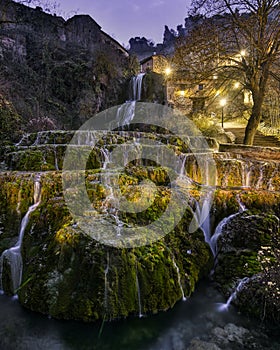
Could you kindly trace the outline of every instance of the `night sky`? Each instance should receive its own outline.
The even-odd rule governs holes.
[[[184,19],[187,15],[188,7],[191,0],[114,0],[110,1],[102,0],[58,0],[60,13],[64,18],[71,17],[76,14],[88,14],[103,28],[101,29],[127,47],[128,41],[131,37],[140,36],[144,36],[148,39],[152,39],[156,42],[162,42],[164,29],[165,24],[174,29],[180,24],[184,24]]]

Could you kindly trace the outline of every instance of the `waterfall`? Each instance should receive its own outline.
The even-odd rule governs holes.
[[[217,241],[220,236],[222,233],[224,226],[228,224],[235,216],[239,215],[239,211],[238,213],[236,213],[224,218],[217,226],[215,231],[210,241],[210,246],[214,256],[218,255],[217,254]]]
[[[268,163],[265,163],[260,166],[260,170],[258,180],[255,187],[257,188],[255,189],[262,189],[263,182],[264,178],[264,171],[267,164]]]
[[[183,178],[185,177],[186,169],[185,170],[186,160],[188,155],[186,153],[183,157],[183,161],[182,159],[180,166],[178,173],[179,173],[179,177]]]
[[[210,210],[212,205],[213,195],[213,191],[208,191],[210,192],[207,192],[203,199],[202,204],[199,202],[195,200],[195,204],[194,219],[191,223],[190,226],[190,230],[193,231],[196,229],[196,226],[200,227],[204,234],[205,242],[208,243],[214,255],[214,253],[213,248],[211,242],[211,235],[210,214]]]
[[[8,261],[10,268],[13,290],[15,294],[21,283],[22,275],[22,263],[21,248],[25,230],[29,221],[30,214],[37,208],[40,203],[41,193],[41,187],[40,178],[39,176],[35,178],[34,187],[34,194],[33,198],[34,204],[30,206],[27,212],[23,218],[21,222],[18,239],[15,245],[8,249],[3,252],[0,258],[0,289],[3,290],[3,281],[2,283],[3,275],[3,270],[4,260]]]
[[[110,157],[110,153],[108,149],[104,147],[100,149],[103,159],[103,163],[102,170],[105,170],[102,174],[103,184],[104,182],[105,188],[109,191],[105,199],[102,204],[102,208],[104,212],[108,215],[114,220],[116,231],[116,236],[121,236],[121,232],[124,224],[119,218],[118,212],[119,202],[118,198],[114,192],[114,178],[112,181],[112,174],[106,170],[111,161]]]
[[[246,162],[242,162],[242,186],[248,188],[246,187],[250,187],[250,179],[252,167],[252,162],[248,160],[244,161]]]
[[[130,83],[131,90],[129,94],[130,96],[130,101],[128,101],[120,106],[117,111],[117,116],[116,116],[118,124],[119,127],[123,127],[125,125],[129,125],[130,123],[133,119],[135,115],[135,111],[136,101],[142,100],[141,99],[142,83],[145,73],[140,73],[136,76],[133,76]]]
[[[275,163],[274,166],[274,168],[268,183],[268,190],[273,191],[275,191],[275,186],[273,185],[273,181],[275,177],[279,170],[279,164]]]
[[[138,302],[139,314],[139,318],[143,317],[142,311],[141,300],[141,295],[140,286],[138,278],[137,264],[136,266],[136,286],[137,294]]]
[[[234,299],[236,299],[238,293],[243,289],[244,285],[250,281],[250,279],[249,277],[245,277],[239,282],[237,286],[229,297],[226,303],[219,305],[219,309],[220,311],[227,310],[229,307],[231,303]]]
[[[138,75],[133,77],[131,82],[132,86],[132,96],[134,101],[138,101],[141,100],[142,83],[145,73],[139,73]]]
[[[57,145],[54,145],[54,155],[55,167],[56,171],[59,171],[58,161],[57,156]]]
[[[241,213],[245,211],[246,210],[246,206],[244,204],[241,200],[239,194],[237,194],[236,197],[237,201],[239,205],[239,212]]]
[[[136,101],[134,100],[135,101],[130,101],[123,104],[118,108],[117,112],[117,116],[116,116],[118,124],[119,127],[123,127],[125,125],[129,125],[130,123],[133,119],[135,115],[135,109]]]
[[[177,273],[178,284],[179,284],[182,296],[182,300],[185,301],[187,300],[185,296],[181,281],[180,272],[178,265],[177,266],[173,253],[172,256],[172,261]]]
[[[104,298],[105,312],[107,312],[108,308],[108,280],[107,276],[109,271],[110,261],[109,251],[107,251],[107,265],[104,271]]]

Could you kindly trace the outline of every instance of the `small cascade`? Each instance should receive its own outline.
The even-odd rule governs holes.
[[[3,270],[4,260],[8,261],[10,268],[12,283],[13,287],[13,291],[15,294],[21,283],[22,275],[22,263],[21,248],[25,230],[29,221],[30,214],[37,208],[40,203],[41,193],[41,188],[40,177],[36,177],[34,184],[34,194],[33,198],[34,204],[30,206],[27,212],[23,218],[21,224],[18,239],[15,245],[8,249],[3,252],[0,258],[0,289],[3,289],[2,277]]]
[[[252,165],[250,161],[248,160],[244,161],[246,162],[242,162],[242,186],[247,188],[250,187],[250,180]]]
[[[275,178],[279,171],[279,164],[275,163],[275,165],[270,178],[268,184],[268,190],[273,191],[275,191],[275,187],[273,181],[274,183]]]
[[[138,275],[137,264],[136,266],[136,286],[137,294],[138,302],[139,314],[139,318],[142,318],[143,316],[142,311],[141,298],[140,283],[139,285]]]
[[[125,125],[129,125],[133,119],[135,115],[135,109],[136,101],[134,100],[135,101],[130,101],[123,104],[118,108],[116,117],[117,121],[119,127],[124,127]]]
[[[229,307],[232,301],[235,300],[239,292],[243,289],[244,285],[250,281],[250,279],[249,277],[245,277],[239,282],[237,286],[233,292],[229,297],[226,303],[219,305],[219,311],[227,310]]]
[[[212,190],[208,192],[207,192],[202,201],[199,202],[195,200],[194,222],[191,222],[191,226],[190,227],[191,231],[195,231],[193,227],[195,224],[195,228],[196,230],[196,226],[200,227],[204,234],[205,242],[208,243],[214,255],[214,253],[213,248],[211,242],[211,231],[210,214],[210,210],[212,205],[213,197],[213,192]]]
[[[54,158],[55,164],[55,168],[58,172],[60,170],[58,164],[57,152],[57,148],[55,144],[54,146]]]
[[[131,82],[132,86],[132,98],[134,101],[138,101],[141,100],[142,84],[143,78],[145,74],[146,73],[139,73],[138,75],[133,77]]]
[[[113,190],[114,184],[114,180],[112,180],[110,172],[106,171],[111,161],[110,157],[110,153],[108,149],[104,147],[103,147],[99,150],[101,151],[103,164],[102,168],[103,172],[102,176],[103,182],[105,186],[108,191],[108,193],[102,205],[103,212],[107,215],[109,215],[113,220],[115,224],[116,232],[116,236],[121,236],[121,232],[124,224],[119,218],[118,210],[119,204],[118,198],[114,193],[114,188]]]
[[[104,271],[104,304],[105,312],[107,312],[108,308],[108,289],[109,285],[108,278],[107,276],[109,271],[110,265],[110,258],[109,251],[107,251],[107,263],[106,267]]]
[[[186,153],[183,157],[183,160],[181,162],[179,172],[178,170],[179,176],[180,178],[184,178],[185,176],[186,171],[185,168],[187,158],[187,154]]]
[[[246,206],[244,204],[241,200],[239,194],[237,194],[236,197],[236,199],[239,205],[239,213],[241,213],[245,211],[246,210]]]
[[[257,182],[255,187],[257,188],[255,189],[261,189],[263,184],[264,178],[264,171],[267,164],[268,163],[265,163],[260,166],[259,175]]]
[[[109,150],[105,147],[101,147],[100,150],[103,159],[102,160],[103,162],[102,169],[105,170],[107,169],[107,166],[110,162],[110,154]]]
[[[175,268],[177,272],[178,284],[179,284],[182,296],[182,300],[185,301],[188,299],[185,296],[183,288],[181,281],[180,272],[178,265],[176,263],[174,255],[172,253],[172,261]]]
[[[218,224],[214,233],[210,240],[210,246],[214,256],[214,258],[217,254],[217,243],[218,239],[222,233],[224,226],[228,224],[235,216],[239,215],[239,211],[238,213],[232,214],[230,216],[226,217]]]
[[[117,111],[117,117],[116,115],[117,122],[119,127],[124,127],[125,125],[129,125],[133,119],[135,115],[135,111],[136,101],[142,100],[141,99],[142,83],[145,73],[140,73],[136,76],[132,77],[131,81],[131,85],[130,100],[120,106]]]

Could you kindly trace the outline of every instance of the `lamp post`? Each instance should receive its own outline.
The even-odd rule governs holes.
[[[222,113],[222,117],[221,121],[222,129],[224,125],[224,107],[226,104],[226,99],[224,98],[220,100],[220,104]]]
[[[170,80],[169,78],[172,72],[172,69],[168,66],[167,66],[164,71],[165,75],[165,79],[166,93],[166,98],[168,105],[169,103],[169,102],[172,98],[171,99],[170,88]]]

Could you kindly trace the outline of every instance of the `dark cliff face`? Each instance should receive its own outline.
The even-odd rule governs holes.
[[[126,50],[113,39],[101,30],[100,26],[89,16],[85,15],[75,16],[67,21],[62,18],[45,13],[39,9],[34,9],[8,1],[2,0],[0,4],[0,94],[13,105],[16,113],[21,116],[23,121],[21,128],[26,131],[61,128],[66,129],[79,127],[83,122],[98,112],[116,104],[124,102],[126,98],[124,87],[127,79],[131,75],[130,59]],[[0,107],[0,119],[2,113]]]

